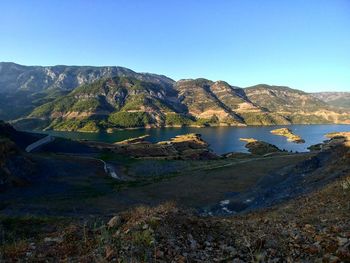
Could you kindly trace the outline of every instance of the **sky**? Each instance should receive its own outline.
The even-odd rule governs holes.
[[[123,66],[139,72],[150,72],[165,75],[175,80],[201,77],[213,80],[224,80],[232,85],[245,87],[261,83],[288,86],[310,92],[321,91],[350,91],[350,0],[191,0],[49,0],[0,0],[0,61],[9,61],[26,65],[70,65]]]

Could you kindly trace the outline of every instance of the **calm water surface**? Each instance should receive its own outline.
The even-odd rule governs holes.
[[[326,140],[325,134],[332,132],[350,131],[350,125],[293,125],[289,126],[270,126],[248,127],[218,127],[196,128],[189,127],[177,128],[144,129],[130,130],[122,130],[111,133],[92,133],[70,132],[46,131],[45,133],[60,137],[75,139],[84,139],[112,143],[130,138],[146,135],[150,135],[149,141],[155,142],[167,140],[177,135],[189,133],[197,133],[202,134],[203,139],[207,141],[216,153],[221,154],[231,152],[247,152],[247,149],[244,147],[245,143],[240,141],[239,138],[253,138],[271,143],[277,146],[281,149],[285,149],[289,151],[299,151],[297,152],[307,151],[308,146],[319,143]],[[287,127],[293,130],[294,133],[301,136],[307,143],[301,144],[296,144],[287,141],[285,137],[277,136],[270,133],[272,129],[280,128]]]

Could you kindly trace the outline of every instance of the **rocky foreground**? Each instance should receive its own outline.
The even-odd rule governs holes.
[[[303,168],[312,171],[317,167],[319,176],[306,179],[305,184],[309,184],[324,181],[319,187],[294,199],[269,208],[249,213],[223,217],[202,217],[190,210],[184,209],[178,204],[168,203],[153,207],[142,206],[120,213],[109,219],[93,219],[83,218],[77,222],[66,218],[61,220],[56,219],[31,217],[18,219],[3,219],[1,225],[5,241],[15,237],[16,242],[6,242],[1,244],[1,257],[3,261],[14,262],[20,259],[32,262],[41,262],[53,260],[76,262],[220,262],[350,262],[350,256],[350,144],[350,133],[344,133],[340,135],[328,135],[332,138],[325,143],[317,157],[303,163]],[[323,158],[331,151],[333,160]],[[22,234],[18,235],[19,226]]]
[[[154,208],[146,207],[140,207],[113,217],[105,224],[96,224],[90,225],[62,222],[54,224],[48,219],[43,220],[31,218],[20,221],[23,230],[32,225],[40,228],[40,233],[27,240],[23,240],[16,245],[2,245],[2,258],[9,262],[24,259],[34,262],[43,262],[47,260],[58,260],[78,262],[350,262],[350,227],[349,223],[350,211],[350,176],[329,184],[323,189],[312,194],[271,209],[246,215],[222,218],[200,218],[189,211],[185,211],[172,204],[165,204]],[[3,227],[10,233],[13,222],[4,222]]]

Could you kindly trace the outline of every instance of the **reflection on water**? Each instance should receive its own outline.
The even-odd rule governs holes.
[[[247,152],[244,142],[239,141],[240,137],[250,138],[250,137],[274,144],[280,148],[290,151],[299,151],[297,152],[307,151],[308,146],[319,143],[326,139],[324,136],[326,133],[333,132],[350,131],[350,125],[293,125],[289,126],[270,126],[248,127],[218,127],[196,128],[189,127],[177,128],[144,129],[128,130],[123,130],[117,131],[111,134],[105,133],[91,133],[69,132],[48,131],[46,132],[56,136],[74,139],[82,139],[107,142],[111,143],[147,134],[150,135],[149,140],[153,142],[167,140],[177,135],[189,133],[197,133],[202,134],[204,140],[206,140],[214,151],[219,154],[230,152]],[[287,127],[293,130],[294,133],[301,136],[306,142],[305,144],[297,144],[289,142],[283,137],[270,134],[270,130],[281,127]]]

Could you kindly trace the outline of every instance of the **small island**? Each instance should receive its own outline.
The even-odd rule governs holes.
[[[272,129],[271,133],[277,135],[286,137],[288,141],[296,143],[305,143],[305,140],[303,139],[299,136],[294,134],[291,129],[287,128],[281,128],[273,130]]]
[[[247,143],[245,146],[251,154],[256,155],[264,155],[274,153],[283,152],[277,146],[270,144],[266,142],[257,140],[253,138],[240,138],[240,141],[248,142]]]

